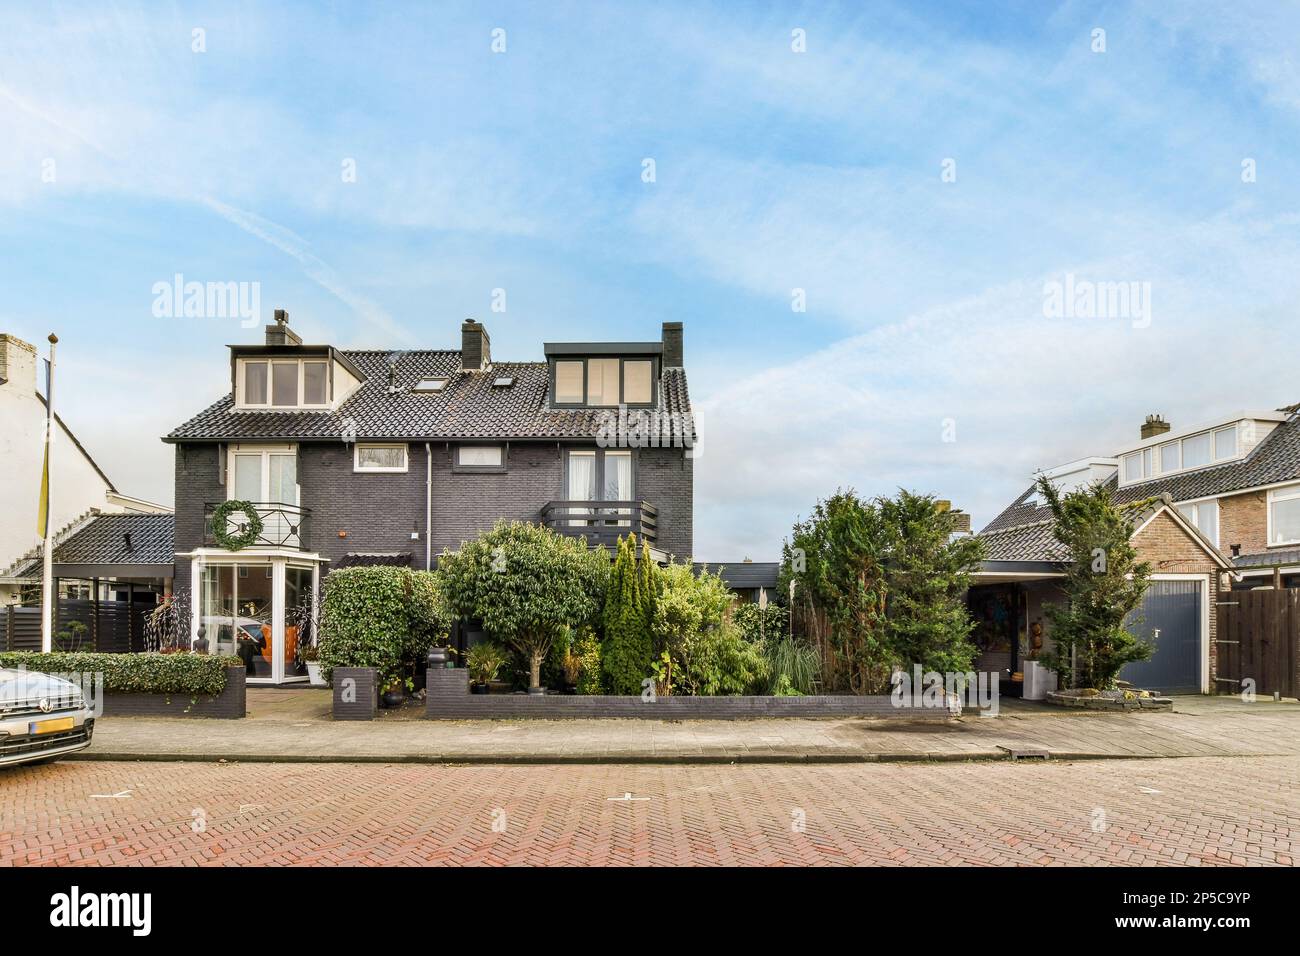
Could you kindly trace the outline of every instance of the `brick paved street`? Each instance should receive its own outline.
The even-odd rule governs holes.
[[[1300,845],[1300,758],[1290,756],[1086,762],[734,766],[464,766],[72,762],[0,772],[0,864],[457,864],[922,864],[1081,864],[1294,865]]]

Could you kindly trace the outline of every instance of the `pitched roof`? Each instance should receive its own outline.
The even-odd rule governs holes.
[[[1069,560],[1069,551],[1055,536],[1054,523],[1048,508],[1027,503],[1026,496],[1033,492],[1032,487],[997,519],[978,535],[986,546],[986,561],[1035,561],[1062,562]],[[1135,534],[1162,512],[1167,511],[1175,522],[1187,533],[1222,567],[1227,568],[1232,564],[1207,536],[1175,508],[1173,498],[1167,494],[1119,504],[1128,512]],[[1011,523],[1016,516],[1033,518],[1021,523]]]
[[[1039,561],[1058,562],[1068,559],[1068,549],[1054,536],[1053,523],[1050,519],[982,531],[979,536],[986,546],[986,561]]]
[[[1167,492],[1176,502],[1222,495],[1255,487],[1300,479],[1300,414],[1296,414],[1296,405],[1280,410],[1290,414],[1288,420],[1278,425],[1244,458],[1234,462],[1117,488],[1114,497],[1117,502],[1127,502]]]
[[[774,590],[777,586],[780,567],[780,562],[764,562],[741,561],[733,563],[723,562],[694,562],[693,569],[697,575],[703,571],[708,571],[720,575],[729,588],[735,590],[765,588]]]
[[[1251,488],[1300,479],[1300,404],[1278,409],[1290,417],[1275,428],[1243,460],[1135,484],[1118,487],[1118,476],[1111,477],[1105,484],[1117,504],[1128,504],[1167,495],[1175,502],[1222,495]],[[1050,514],[1045,504],[1038,500],[1036,486],[1031,485],[981,531],[980,536],[985,537],[990,533],[1050,519]]]
[[[171,432],[166,441],[259,439],[264,440],[372,440],[555,439],[596,438],[611,409],[554,409],[548,408],[549,367],[546,362],[495,362],[483,372],[461,372],[461,352],[453,350],[426,350],[399,353],[395,368],[395,391],[389,391],[388,372],[392,352],[381,350],[342,351],[365,377],[361,386],[334,411],[234,411],[234,396],[229,394]],[[667,413],[667,440],[694,443],[695,436],[685,372],[679,368],[665,368],[660,376],[661,413]],[[410,389],[425,377],[447,377],[447,385],[440,392],[418,393]],[[497,387],[493,381],[503,376],[515,379],[511,386]]]
[[[174,515],[170,513],[115,513],[98,515],[56,547],[52,556],[55,564],[78,565],[173,565],[175,560],[174,533]],[[22,577],[40,573],[40,559],[17,571],[16,576]],[[130,534],[130,547],[126,540]]]

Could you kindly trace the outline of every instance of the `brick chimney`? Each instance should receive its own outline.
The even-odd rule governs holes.
[[[679,322],[664,322],[662,328],[662,343],[663,349],[662,360],[664,368],[683,368],[683,324]]]
[[[1159,414],[1151,414],[1146,416],[1145,420],[1140,430],[1141,438],[1144,440],[1169,432],[1171,428],[1170,424]]]
[[[302,339],[287,326],[288,312],[283,309],[275,309],[274,314],[274,324],[265,327],[265,345],[270,346],[297,346],[302,344]]]
[[[462,333],[461,364],[462,371],[482,371],[491,364],[490,353],[490,338],[484,325],[472,319],[466,319],[461,326]]]
[[[31,396],[36,390],[36,376],[37,356],[35,347],[13,335],[0,333],[0,387],[12,388],[18,391],[25,397]]]

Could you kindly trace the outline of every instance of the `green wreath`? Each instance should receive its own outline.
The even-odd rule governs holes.
[[[255,543],[262,534],[264,527],[262,520],[251,502],[244,500],[231,500],[220,504],[214,509],[210,522],[210,526],[214,539],[219,546],[230,551],[239,551]],[[243,525],[243,530],[237,534],[231,531],[229,523],[231,516],[238,512],[242,514],[246,520]]]

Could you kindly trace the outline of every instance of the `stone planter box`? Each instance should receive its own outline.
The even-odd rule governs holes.
[[[1103,712],[1162,711],[1170,711],[1174,708],[1172,699],[1159,697],[1137,698],[1129,700],[1119,698],[1095,696],[1080,696],[1064,692],[1048,692],[1045,698],[1046,703],[1057,706]]]
[[[356,667],[335,667],[332,672],[331,681],[333,690],[332,715],[335,720],[373,720],[378,712],[378,672],[376,668]]]
[[[226,719],[244,718],[246,714],[246,668],[241,665],[226,668],[226,686],[219,695],[126,693],[104,692],[102,699],[102,717],[130,716],[159,717],[200,717]]]
[[[753,696],[703,697],[662,697],[650,702],[636,696],[601,696],[501,694],[471,695],[469,689],[467,669],[428,670],[426,690],[426,717],[434,719],[565,719],[620,718],[660,720],[705,719],[753,719],[779,717],[823,718],[872,717],[941,720],[960,715],[960,708],[895,707],[888,696],[869,697],[848,695],[791,697]]]

